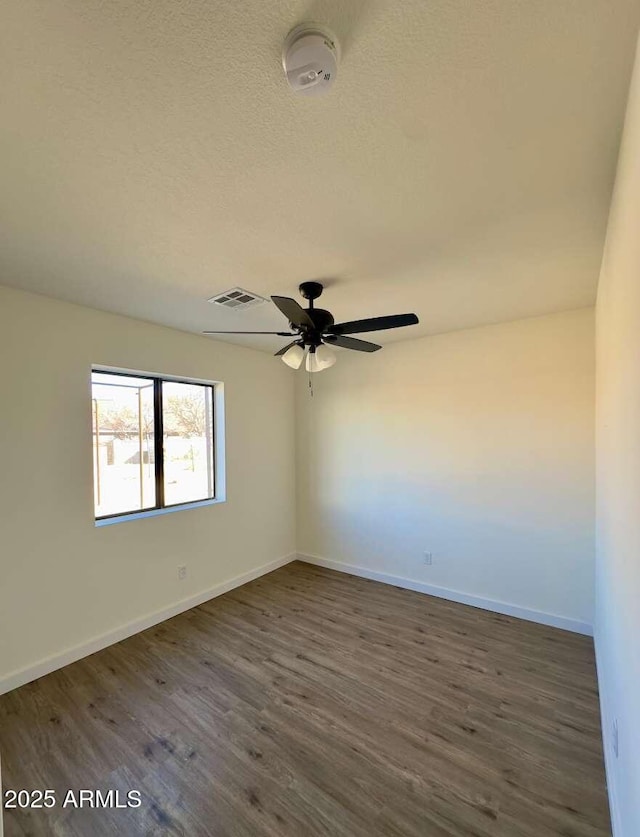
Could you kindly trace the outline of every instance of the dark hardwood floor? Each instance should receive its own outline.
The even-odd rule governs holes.
[[[0,736],[4,788],[55,789],[59,804],[50,810],[5,813],[5,835],[123,835],[175,835],[229,837],[314,837],[453,837],[599,837],[610,834],[602,757],[592,642],[588,638],[295,562],[273,573],[0,698]],[[77,809],[60,807],[68,788],[142,792],[142,805],[136,809]]]

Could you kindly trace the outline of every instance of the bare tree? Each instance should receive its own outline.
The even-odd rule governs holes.
[[[170,395],[164,399],[163,422],[164,433],[186,437],[196,437],[205,435],[205,407],[204,398],[198,393],[187,391],[178,395]],[[139,434],[139,419],[137,410],[125,405],[110,405],[100,410],[100,423],[101,429],[109,431],[118,439],[129,439]],[[143,433],[150,437],[154,432],[154,424],[153,405],[146,399],[142,406]]]
[[[204,400],[200,394],[188,391],[179,396],[173,395],[168,397],[164,403],[164,433],[174,433],[187,437],[203,436],[205,431],[205,407]]]
[[[139,420],[138,411],[124,405],[115,407],[111,406],[102,409],[100,415],[100,429],[112,432],[115,438],[123,440],[137,436],[139,432]],[[143,427],[143,433],[147,436],[153,435],[154,427],[153,406],[148,403],[143,403],[142,419]]]
[[[100,422],[101,430],[106,430],[111,432],[115,438],[123,440],[129,438],[138,432],[138,416],[128,407],[123,406],[116,409],[111,408],[106,410],[101,411]]]

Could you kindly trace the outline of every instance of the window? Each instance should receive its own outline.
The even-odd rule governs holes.
[[[132,373],[93,370],[92,375],[92,404],[95,517],[101,519],[163,509],[210,500],[216,498],[214,442],[214,424],[215,385],[140,375]]]

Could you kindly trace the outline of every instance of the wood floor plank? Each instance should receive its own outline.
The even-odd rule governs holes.
[[[140,790],[141,808],[5,811],[6,837],[137,835],[201,837],[557,837],[608,837],[610,830],[602,757],[593,646],[589,638],[296,562],[0,698],[0,740],[5,788],[53,788],[61,801],[67,789]]]

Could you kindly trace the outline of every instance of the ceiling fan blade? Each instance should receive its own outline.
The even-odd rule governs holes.
[[[365,352],[374,352],[382,348],[380,345],[366,341],[349,337],[337,335],[325,335],[323,338],[328,345]]]
[[[299,328],[301,327],[314,328],[314,324],[307,312],[292,298],[277,296],[271,296],[272,301],[285,316],[292,325]]]
[[[391,315],[358,320],[332,325],[327,330],[327,334],[337,334],[335,335],[360,333],[373,331],[390,329],[417,324],[419,320],[415,313],[405,314]]]
[[[300,345],[299,341],[296,340],[286,345],[273,355],[275,356],[279,356],[283,355],[291,348],[296,345]]]
[[[294,336],[296,334],[289,332],[279,332],[257,331],[204,331],[201,333],[206,335],[221,334],[229,334],[252,335],[257,335],[261,334],[266,335],[276,335],[285,337]]]

